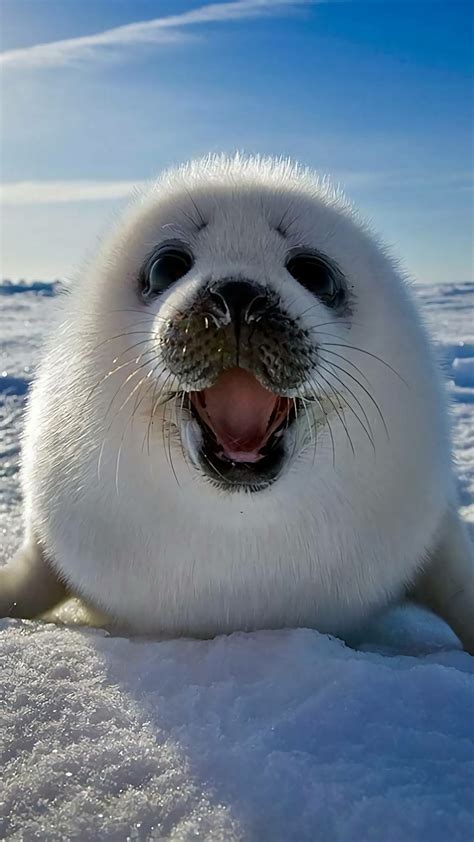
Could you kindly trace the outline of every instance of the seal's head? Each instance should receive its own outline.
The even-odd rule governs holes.
[[[106,342],[101,344],[102,364],[112,382],[99,381],[102,392],[119,383],[108,411],[123,418],[131,415],[145,424],[147,449],[155,438],[174,461],[182,460],[206,482],[230,491],[262,491],[277,481],[295,464],[314,459],[320,441],[325,459],[335,462],[338,438],[344,438],[344,449],[376,449],[376,437],[387,424],[377,394],[377,382],[404,378],[398,371],[399,333],[391,327],[390,310],[402,307],[398,279],[393,280],[388,262],[341,196],[325,183],[285,162],[214,158],[166,174],[147,195],[140,197],[103,251],[94,298],[109,326]]]
[[[312,174],[284,162],[221,157],[202,160],[169,173],[136,200],[66,298],[62,326],[53,335],[31,397],[24,452],[26,509],[34,514],[34,527],[65,580],[99,607],[136,629],[203,635],[249,628],[309,625],[332,632],[350,626],[374,607],[398,596],[425,555],[442,517],[451,483],[449,445],[439,379],[416,307],[397,268],[343,198]]]

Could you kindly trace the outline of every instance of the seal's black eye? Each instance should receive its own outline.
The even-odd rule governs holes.
[[[286,265],[287,270],[292,276],[296,280],[309,291],[321,299],[327,306],[336,306],[341,302],[343,295],[343,290],[336,273],[323,257],[316,254],[307,253],[291,256]]]
[[[150,260],[142,275],[141,291],[144,298],[147,299],[153,298],[163,292],[173,284],[184,276],[190,269],[193,263],[192,257],[190,253],[178,247],[165,247]]]

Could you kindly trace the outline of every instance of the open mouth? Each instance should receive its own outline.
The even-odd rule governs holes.
[[[295,418],[294,402],[290,399],[273,393],[262,386],[253,374],[237,366],[222,373],[212,386],[201,391],[190,393],[191,410],[203,433],[202,457],[216,478],[235,485],[256,485],[267,484],[278,475],[284,455],[283,434]]]

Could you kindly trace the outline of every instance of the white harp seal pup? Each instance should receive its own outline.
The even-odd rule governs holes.
[[[132,205],[63,301],[61,321],[50,340],[30,394],[22,454],[25,533],[23,547],[0,572],[0,614],[34,618],[72,593],[131,633],[205,637],[237,630],[305,626],[342,636],[385,606],[409,594],[445,618],[470,652],[474,650],[474,572],[469,541],[458,512],[444,387],[411,292],[393,261],[341,195],[307,171],[283,161],[212,157],[167,173]]]

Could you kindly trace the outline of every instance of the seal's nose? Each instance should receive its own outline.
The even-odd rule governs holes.
[[[244,322],[250,322],[265,306],[267,299],[266,289],[251,281],[232,279],[225,279],[212,285],[209,291],[215,305],[221,315],[227,318],[237,326]]]

